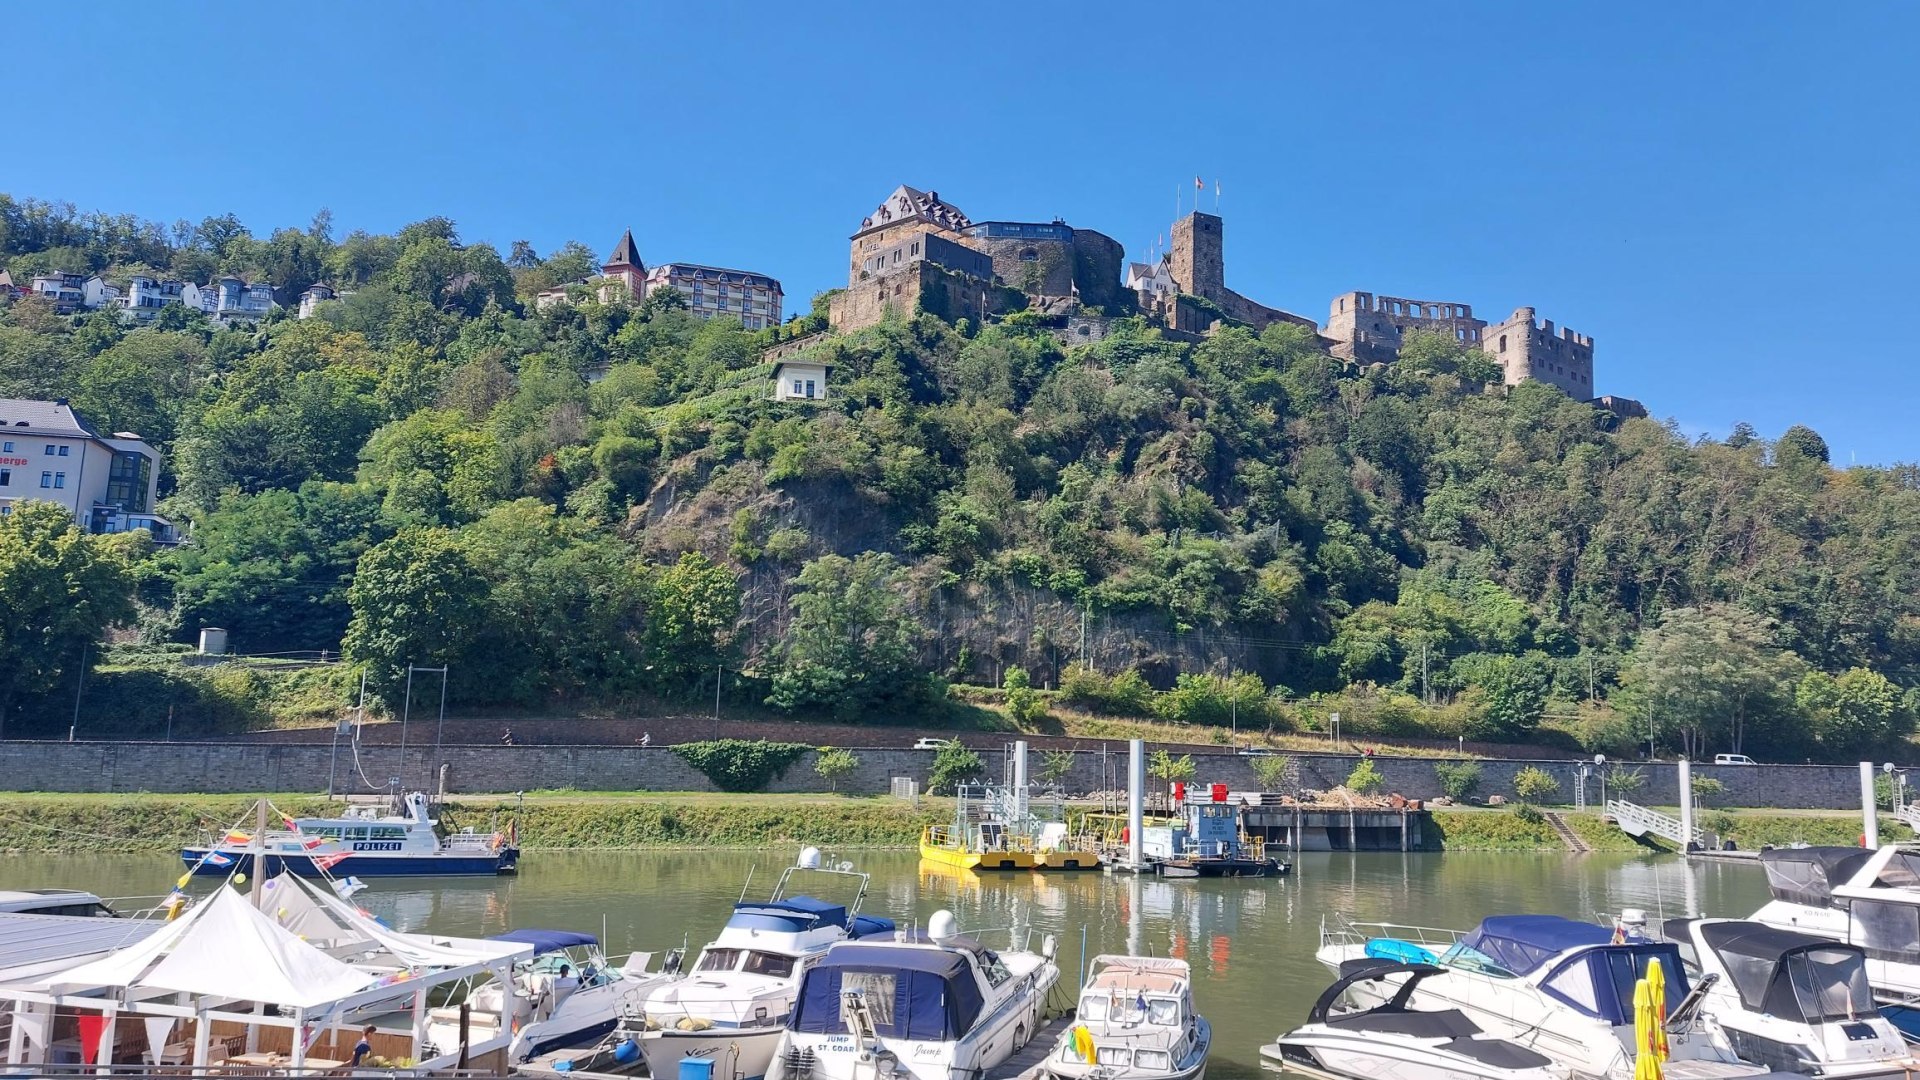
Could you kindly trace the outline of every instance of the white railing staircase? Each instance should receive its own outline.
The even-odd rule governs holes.
[[[1675,817],[1625,800],[1611,799],[1606,802],[1606,812],[1622,830],[1637,839],[1650,833],[1684,848],[1681,822]],[[1694,843],[1706,846],[1703,831],[1696,826],[1690,839]]]

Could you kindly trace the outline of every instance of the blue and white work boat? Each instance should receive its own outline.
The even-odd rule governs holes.
[[[417,792],[406,795],[403,815],[381,815],[376,807],[352,807],[341,817],[292,818],[290,829],[270,830],[260,837],[232,831],[207,846],[184,848],[180,856],[193,874],[225,876],[237,872],[253,873],[256,852],[264,856],[268,876],[285,871],[301,876],[488,876],[516,873],[519,852],[514,834],[480,835],[469,829],[443,836],[436,820],[428,816],[426,795]]]

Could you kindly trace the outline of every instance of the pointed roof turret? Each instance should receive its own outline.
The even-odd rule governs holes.
[[[603,272],[611,273],[615,268],[631,267],[641,271],[645,269],[630,230],[626,229],[607,260],[602,268]]]

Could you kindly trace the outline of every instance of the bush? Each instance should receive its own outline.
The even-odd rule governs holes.
[[[848,749],[836,747],[820,747],[815,766],[816,773],[829,783],[830,791],[837,790],[837,781],[857,768],[859,761],[858,756]]]
[[[1481,765],[1475,761],[1436,762],[1434,768],[1444,793],[1454,800],[1465,800],[1470,798],[1478,788],[1481,781]]]
[[[1725,784],[1717,778],[1705,777],[1693,777],[1691,783],[1692,793],[1697,804],[1705,805],[1709,799],[1717,798],[1726,794],[1727,789]]]
[[[1266,686],[1258,676],[1250,673],[1236,673],[1231,676],[1180,674],[1174,688],[1152,702],[1152,711],[1166,721],[1183,724],[1199,724],[1226,727],[1234,722],[1255,729],[1284,725],[1288,717],[1268,695]]]
[[[1541,811],[1529,803],[1523,802],[1515,806],[1513,812],[1515,817],[1522,821],[1532,825],[1538,825],[1544,823],[1545,817]]]
[[[1076,754],[1070,750],[1045,750],[1043,754],[1043,764],[1038,776],[1043,782],[1056,783],[1069,774],[1076,760]]]
[[[1150,686],[1137,670],[1130,668],[1110,677],[1094,669],[1076,663],[1068,666],[1061,676],[1060,700],[1069,706],[1098,714],[1145,717],[1152,714],[1153,694]]]
[[[962,783],[978,777],[984,769],[984,763],[978,754],[970,750],[957,740],[949,740],[938,750],[928,775],[928,792],[932,794],[953,794]]]
[[[1272,792],[1290,791],[1298,788],[1297,773],[1294,760],[1291,756],[1275,755],[1263,755],[1253,758],[1251,766],[1252,770],[1263,791]]]
[[[1543,801],[1558,792],[1560,784],[1549,772],[1534,766],[1528,766],[1516,771],[1513,781],[1514,793],[1522,803],[1527,804]]]
[[[721,739],[677,744],[673,751],[705,775],[716,787],[729,792],[758,792],[813,747],[804,744],[772,742],[764,740]]]
[[[1039,692],[1032,688],[1030,677],[1023,667],[1014,666],[1007,669],[1003,683],[1008,713],[1013,722],[1022,729],[1030,729],[1048,716],[1046,703]]]
[[[1645,786],[1647,779],[1645,772],[1640,769],[1615,766],[1605,774],[1605,784],[1615,793],[1623,797],[1633,794]]]
[[[1365,758],[1360,761],[1350,773],[1345,782],[1345,786],[1351,791],[1361,794],[1366,794],[1377,790],[1384,785],[1384,778],[1371,758]]]

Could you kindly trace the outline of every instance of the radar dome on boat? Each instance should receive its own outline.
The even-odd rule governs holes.
[[[959,930],[957,919],[951,911],[943,909],[934,913],[929,919],[927,925],[927,933],[929,938],[936,943],[945,945],[958,937]]]
[[[818,847],[809,846],[802,849],[798,857],[796,865],[801,868],[810,869],[818,869],[821,862],[821,851]]]

